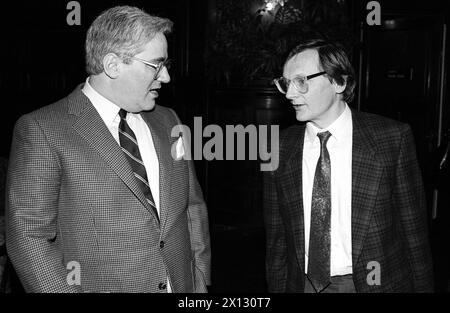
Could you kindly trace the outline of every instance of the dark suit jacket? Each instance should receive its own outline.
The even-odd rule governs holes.
[[[353,125],[352,169],[352,215],[351,219],[353,279],[357,292],[429,292],[433,290],[432,273],[432,264],[427,233],[427,218],[423,184],[417,160],[413,135],[408,125],[372,114],[352,111]],[[276,171],[266,172],[264,180],[264,214],[267,244],[266,257],[266,272],[269,292],[304,292],[304,219],[302,193],[302,159],[305,124],[290,127],[280,135],[280,165]],[[367,266],[372,260],[380,263],[381,285],[371,285],[367,284],[367,276],[374,268]]]
[[[180,123],[176,115],[171,109],[158,106],[152,111],[141,114],[150,128],[159,162],[160,178],[160,223],[146,200],[123,153],[96,110],[78,86],[72,94],[56,103],[22,116],[16,123],[11,151],[7,187],[6,233],[7,251],[26,291],[37,292],[165,292],[164,286],[168,275],[174,292],[204,292],[210,281],[210,243],[207,211],[200,187],[197,181],[192,161],[174,160],[171,155],[171,147],[178,138],[171,138],[172,127]],[[70,271],[65,267],[72,261],[78,262],[81,267],[81,285],[68,285],[66,278]]]

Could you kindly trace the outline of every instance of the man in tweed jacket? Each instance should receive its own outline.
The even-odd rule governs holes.
[[[23,116],[16,123],[11,153],[7,187],[7,251],[26,291],[33,292],[206,292],[210,281],[210,244],[207,209],[194,170],[193,163],[182,155],[184,149],[177,149],[177,155],[172,157],[171,148],[187,144],[171,136],[172,128],[181,123],[173,111],[155,104],[158,89],[170,80],[167,65],[167,42],[165,36],[171,29],[172,21],[150,15],[134,7],[122,6],[106,10],[93,23],[88,31],[86,42],[87,69],[90,75],[86,83],[79,86],[67,97],[53,104]],[[119,143],[120,108],[127,112],[124,119],[135,135],[145,168],[154,202],[152,206],[138,182],[137,176]]]
[[[433,291],[432,266],[427,231],[427,217],[424,191],[412,133],[408,125],[383,117],[351,110],[346,103],[352,100],[355,83],[351,65],[344,51],[340,46],[324,40],[310,40],[296,47],[290,54],[284,66],[283,78],[276,80],[277,86],[291,102],[295,110],[297,120],[304,123],[287,128],[280,136],[279,167],[264,176],[264,215],[266,230],[266,272],[269,292],[429,292]],[[319,234],[319,238],[330,235],[328,286],[324,289],[317,289],[309,278],[308,263],[312,210],[311,199],[315,172],[321,148],[317,133],[328,130],[331,134],[327,144],[331,166],[331,228],[329,234]]]

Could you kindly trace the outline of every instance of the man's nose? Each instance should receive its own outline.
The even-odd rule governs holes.
[[[289,84],[287,91],[285,96],[286,96],[287,99],[292,100],[299,96],[299,91],[297,90],[293,84]]]
[[[157,80],[163,83],[167,83],[170,82],[170,76],[168,71],[166,67],[164,66],[161,70],[158,76]]]

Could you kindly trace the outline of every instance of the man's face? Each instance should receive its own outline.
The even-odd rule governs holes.
[[[289,87],[286,96],[291,102],[296,112],[296,119],[299,121],[310,121],[320,128],[325,128],[330,125],[333,121],[337,119],[345,107],[345,103],[341,100],[341,96],[337,93],[339,86],[330,82],[326,74],[307,80],[308,90],[306,93],[301,93],[296,89],[292,83]],[[283,76],[291,80],[298,75],[307,76],[323,71],[319,66],[319,56],[317,51],[313,49],[308,49],[296,55],[287,62],[284,67]]]
[[[118,78],[116,86],[120,89],[119,94],[121,106],[128,111],[134,113],[151,110],[155,107],[155,100],[158,96],[158,89],[161,88],[161,83],[168,83],[171,79],[166,67],[163,67],[159,73],[158,77],[154,77],[156,70],[148,65],[132,59],[130,64],[122,64],[122,70]],[[158,33],[155,37],[144,46],[144,50],[134,57],[156,64],[158,64],[168,58],[167,41],[164,34]]]

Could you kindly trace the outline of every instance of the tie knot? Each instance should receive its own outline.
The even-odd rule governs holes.
[[[123,109],[120,109],[119,114],[119,115],[122,119],[126,119],[126,116],[128,112]]]
[[[326,132],[321,132],[317,133],[317,135],[319,138],[320,142],[322,146],[326,144],[328,140],[331,137],[331,133],[328,131],[324,131]]]

